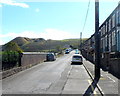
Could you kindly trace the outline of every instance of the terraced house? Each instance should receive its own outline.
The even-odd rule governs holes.
[[[101,37],[100,36],[101,40],[101,51],[102,53],[107,52],[120,52],[120,4],[118,4],[118,6],[116,8],[104,22],[100,27],[99,30]]]
[[[108,17],[99,28],[100,41],[100,45],[101,65],[100,63],[101,68],[106,69],[104,70],[108,70],[112,73],[116,75],[116,73],[119,77],[120,75],[119,66],[120,58],[120,2],[117,7],[115,9]],[[95,61],[95,38],[94,33],[89,39],[85,41],[82,47],[82,54],[85,58],[94,63]]]

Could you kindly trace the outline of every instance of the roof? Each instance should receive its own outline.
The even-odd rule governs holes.
[[[75,54],[72,56],[82,56],[79,54]]]

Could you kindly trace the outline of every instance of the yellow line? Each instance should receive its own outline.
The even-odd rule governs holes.
[[[97,94],[94,88],[91,84],[92,83],[91,80],[88,80],[88,82],[91,86],[93,93],[94,96],[97,96]]]

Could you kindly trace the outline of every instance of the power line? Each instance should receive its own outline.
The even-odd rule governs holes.
[[[88,6],[85,19],[84,25],[82,31],[83,32],[85,27],[88,15],[90,4],[90,0],[89,0],[88,5]]]

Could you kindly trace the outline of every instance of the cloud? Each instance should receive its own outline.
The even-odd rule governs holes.
[[[2,7],[2,4],[0,4],[0,7]]]
[[[37,8],[36,7],[35,12],[39,12],[40,10],[41,9]]]
[[[70,38],[74,36],[70,33],[65,31],[54,29],[46,29],[45,32],[41,33],[40,32],[40,36],[45,37],[43,38],[47,39],[60,40]]]
[[[5,38],[12,37],[10,38],[20,37],[18,36],[23,37],[36,38],[40,37],[39,36],[39,35],[32,31],[22,31],[24,32],[16,33],[10,33],[4,34],[0,34],[0,38]]]
[[[23,0],[21,1],[28,2],[88,2],[90,0]],[[119,0],[98,0],[101,2],[119,2]],[[91,2],[94,2],[96,0],[91,0]],[[20,1],[22,0],[17,0]]]
[[[0,3],[9,5],[22,7],[25,8],[29,8],[29,5],[28,5],[24,3],[17,3],[16,1],[12,0],[0,0]]]
[[[0,38],[2,38],[2,41],[5,41],[3,42],[0,42],[0,46],[2,44],[4,44],[8,42],[16,37],[21,37],[36,38],[41,38],[48,39],[59,40],[73,38],[77,38],[80,36],[77,34],[73,34],[69,32],[61,30],[49,28],[50,29],[45,29],[44,32],[40,32],[30,31],[25,31],[17,33],[10,33],[4,34],[0,34]]]

